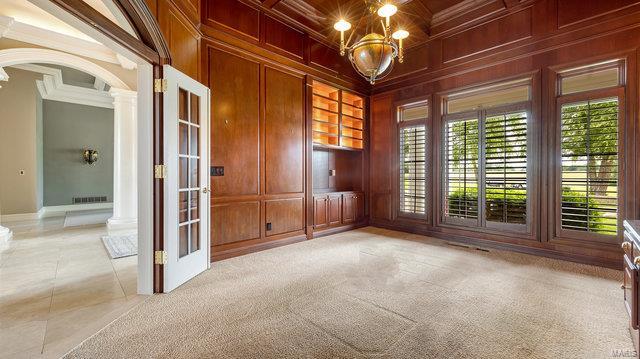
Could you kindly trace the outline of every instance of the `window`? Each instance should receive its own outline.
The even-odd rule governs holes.
[[[559,173],[557,177],[556,226],[562,236],[580,239],[615,238],[618,232],[620,214],[619,201],[620,174],[619,167],[620,140],[619,133],[621,103],[624,95],[624,62],[616,60],[560,72],[558,76],[559,88],[561,95],[558,99],[559,115]]]
[[[445,215],[451,217],[477,219],[478,213],[479,143],[478,119],[469,119],[465,120],[448,122],[446,129],[446,165],[447,169],[446,176],[446,200]]]
[[[485,127],[485,156],[486,220],[496,222],[526,224],[527,212],[527,113],[522,111],[490,116],[486,118]]]
[[[561,189],[561,225],[563,229],[577,230],[612,235],[617,234],[618,190],[618,99],[614,97],[566,104],[561,106]]]
[[[530,85],[528,81],[516,81],[500,86],[493,86],[457,94],[445,97],[444,134],[443,162],[445,166],[443,173],[443,219],[444,223],[505,230],[524,231],[529,228],[529,179],[530,173],[529,148],[529,103]],[[459,113],[450,113],[458,109],[464,111]]]
[[[426,103],[422,102],[417,104],[407,105],[399,108],[399,141],[400,179],[399,200],[400,198],[399,210],[401,214],[424,216],[426,212],[426,123],[428,116],[428,107]]]

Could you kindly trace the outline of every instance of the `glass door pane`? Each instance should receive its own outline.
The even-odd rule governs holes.
[[[179,212],[178,223],[179,231],[178,252],[180,259],[200,249],[200,193],[201,188],[200,183],[200,125],[201,121],[199,108],[200,104],[200,96],[180,88],[178,98],[179,120],[178,127],[179,189]]]

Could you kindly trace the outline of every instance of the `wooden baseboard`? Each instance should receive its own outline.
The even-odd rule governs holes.
[[[306,233],[301,235],[296,235],[291,237],[287,237],[273,240],[239,248],[226,250],[227,251],[213,252],[211,255],[211,261],[213,262],[235,257],[247,254],[261,251],[282,246],[299,242],[307,240]]]
[[[313,233],[312,238],[316,238],[330,235],[347,231],[368,226],[368,219],[360,222],[344,225],[334,227],[326,228],[328,229],[314,230]]]
[[[538,248],[515,244],[474,238],[470,237],[432,231],[420,228],[408,228],[405,226],[395,226],[391,224],[374,221],[369,225],[375,227],[428,236],[444,240],[449,242],[458,243],[469,245],[483,249],[492,249],[509,251],[555,259],[609,268],[617,270],[622,270],[622,261],[610,259],[564,252],[546,248]],[[421,241],[417,238],[416,241]]]

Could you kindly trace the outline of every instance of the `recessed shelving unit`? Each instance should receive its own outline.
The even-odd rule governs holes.
[[[333,147],[341,147],[346,149],[361,150],[364,148],[364,98],[320,82],[313,81],[313,107],[312,112],[313,126],[313,143],[319,145]]]

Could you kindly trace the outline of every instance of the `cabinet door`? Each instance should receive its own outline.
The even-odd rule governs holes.
[[[362,220],[365,216],[365,204],[364,193],[357,193],[355,197],[356,203],[356,221],[358,221]]]
[[[342,216],[342,223],[349,223],[354,222],[355,218],[355,214],[356,200],[354,194],[350,193],[351,194],[344,194],[342,198],[343,205]]]
[[[314,228],[322,228],[328,226],[327,215],[327,197],[325,196],[318,197],[314,196]]]
[[[328,219],[329,225],[333,225],[340,224],[342,215],[341,216],[342,206],[342,202],[341,204],[342,197],[339,195],[335,196],[328,196],[329,203],[328,207],[329,206],[328,210],[329,214],[329,218]]]

